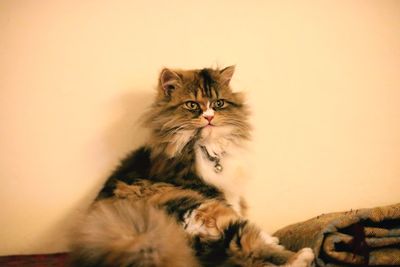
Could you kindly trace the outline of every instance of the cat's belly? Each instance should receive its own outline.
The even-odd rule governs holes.
[[[207,183],[217,187],[219,189],[224,193],[226,200],[238,214],[242,214],[241,204],[241,200],[244,193],[244,189],[246,177],[241,162],[238,158],[233,155],[227,155],[221,158],[219,163],[223,167],[221,172],[216,171],[215,166],[215,162],[209,160],[200,150],[196,150],[196,165],[197,171],[204,180]]]

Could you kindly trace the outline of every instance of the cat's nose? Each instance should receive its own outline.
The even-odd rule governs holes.
[[[213,116],[205,116],[203,117],[209,121],[207,122],[211,122],[211,120],[215,117]]]

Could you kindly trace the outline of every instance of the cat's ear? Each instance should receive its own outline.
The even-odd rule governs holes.
[[[220,73],[220,80],[221,84],[228,86],[230,82],[234,73],[235,69],[235,65],[233,65],[228,67],[227,67],[221,70]]]
[[[161,72],[159,82],[160,82],[160,86],[166,96],[170,96],[171,94],[175,89],[179,83],[180,82],[180,78],[178,74],[170,69],[164,68]]]

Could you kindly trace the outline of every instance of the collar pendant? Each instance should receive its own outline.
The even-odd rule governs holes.
[[[202,145],[200,147],[203,153],[207,158],[210,161],[214,163],[214,172],[217,173],[221,173],[223,171],[223,167],[220,163],[220,158],[216,156],[211,156],[208,151],[206,147]]]
[[[216,163],[214,167],[214,172],[217,173],[221,173],[223,170],[222,164],[221,166],[219,163]]]

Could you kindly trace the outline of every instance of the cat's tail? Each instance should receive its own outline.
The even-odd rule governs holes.
[[[114,200],[110,199],[96,202],[74,232],[71,242],[71,265],[82,267],[106,267],[123,266],[156,267],[160,266],[177,267],[199,266],[185,234],[182,227],[178,226],[174,219],[166,215],[163,211],[149,205],[145,202],[132,202],[124,199]]]

